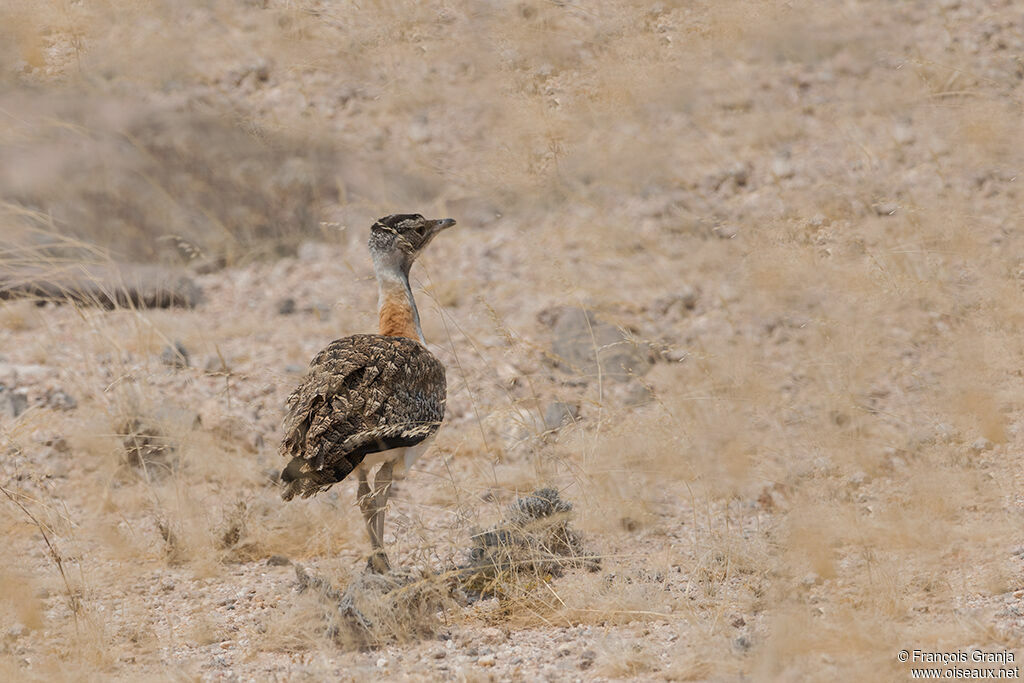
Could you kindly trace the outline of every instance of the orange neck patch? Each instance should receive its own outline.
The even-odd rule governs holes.
[[[386,336],[399,336],[419,340],[419,334],[416,326],[414,309],[404,292],[388,292],[381,303],[379,309],[379,334]]]

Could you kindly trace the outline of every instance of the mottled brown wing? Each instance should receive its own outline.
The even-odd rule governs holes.
[[[305,378],[288,399],[281,453],[292,458],[281,476],[287,487],[283,495],[287,500],[297,494],[306,497],[345,478],[363,459],[366,454],[419,443],[437,430],[444,416],[446,391],[444,366],[418,342],[406,338],[375,335],[355,335],[331,343],[315,357]]]

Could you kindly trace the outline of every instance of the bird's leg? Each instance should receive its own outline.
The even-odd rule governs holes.
[[[372,547],[372,551],[367,564],[369,571],[377,573],[384,573],[390,569],[388,561],[383,549],[383,533],[377,529],[383,526],[377,522],[379,517],[377,509],[378,492],[372,492],[368,483],[366,470],[360,466],[358,470],[359,483],[357,490],[357,499],[362,512]]]
[[[374,497],[371,493],[367,478],[366,470],[360,466],[357,470],[358,476],[357,501],[361,509],[373,549],[376,551],[383,545],[375,534],[374,515]]]
[[[393,463],[389,461],[384,463],[378,471],[374,479],[372,525],[373,529],[372,533],[377,540],[378,545],[375,545],[374,554],[370,559],[370,567],[378,572],[390,569],[390,564],[383,548],[384,530],[384,523],[387,500],[389,496],[393,478]]]
[[[378,471],[375,477],[374,482],[375,529],[378,537],[383,545],[383,537],[384,519],[386,506],[393,480],[393,462],[385,462]]]

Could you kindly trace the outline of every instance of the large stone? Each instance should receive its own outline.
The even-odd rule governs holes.
[[[544,426],[549,430],[557,430],[567,423],[574,422],[578,419],[579,415],[578,407],[574,405],[559,401],[549,404],[546,408],[544,414]]]
[[[202,291],[194,281],[182,272],[148,264],[113,264],[104,266],[77,265],[57,270],[35,267],[23,267],[8,269],[0,278],[0,300],[26,298],[42,301],[70,301],[83,305],[92,305],[110,309],[118,307],[137,308],[165,308],[176,307],[193,308],[202,301]]]
[[[552,352],[561,367],[590,379],[600,378],[621,381],[644,374],[651,368],[651,355],[645,344],[639,343],[622,329],[598,318],[593,312],[578,307],[563,307],[547,313],[544,317],[550,321],[553,331]]]
[[[14,386],[39,383],[55,373],[53,368],[44,365],[26,364],[17,365],[6,363],[0,363],[0,383],[10,386]]]

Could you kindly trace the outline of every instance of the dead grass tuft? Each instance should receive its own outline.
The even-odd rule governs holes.
[[[326,580],[308,575],[303,568],[297,565],[296,572],[300,592],[311,590],[321,602],[326,603],[327,631],[329,637],[345,649],[362,649],[396,643],[404,643],[434,635],[440,625],[439,612],[453,604],[440,577],[427,573],[398,569],[382,574],[367,571],[354,578],[342,592],[332,588]]]
[[[125,458],[124,462],[127,466],[139,469],[146,477],[155,476],[168,471],[171,466],[171,459],[176,449],[170,439],[154,426],[145,423],[139,418],[133,418],[123,423],[117,431],[119,435],[123,435],[123,442]]]
[[[544,487],[525,497],[519,498],[512,504],[499,524],[489,530],[472,533],[468,564],[460,569],[460,587],[473,599],[496,597],[501,601],[514,601],[523,594],[531,592],[539,584],[561,576],[567,569],[581,567],[593,572],[600,568],[599,556],[585,549],[582,538],[570,525],[572,504],[561,499],[558,489]]]

